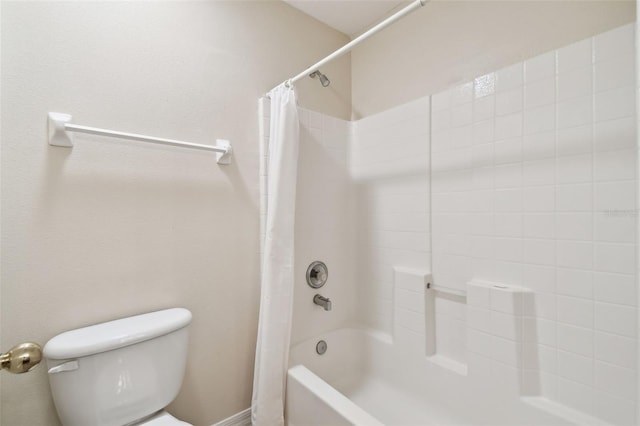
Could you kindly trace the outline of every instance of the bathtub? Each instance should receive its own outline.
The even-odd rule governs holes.
[[[598,420],[540,397],[522,397],[501,384],[489,381],[479,371],[466,373],[447,366],[435,357],[409,357],[396,346],[388,335],[360,329],[339,329],[292,346],[287,381],[286,416],[288,426],[332,426],[353,425],[368,426],[391,425],[542,425],[603,424]],[[319,340],[327,341],[327,351],[322,355],[316,354],[316,345]]]

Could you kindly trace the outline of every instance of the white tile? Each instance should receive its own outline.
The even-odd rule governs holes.
[[[486,258],[493,257],[494,255],[493,238],[486,236],[475,236],[471,237],[471,251],[471,255],[475,257],[482,257]]]
[[[477,168],[480,167],[487,167],[493,165],[494,144],[490,143],[484,143],[486,144],[477,145],[473,146],[472,151],[472,166]]]
[[[556,205],[558,211],[592,211],[592,194],[593,192],[591,184],[577,184],[575,185],[559,185],[556,189]]]
[[[619,181],[617,182],[597,183],[595,186],[595,209],[599,211],[635,210],[636,190],[636,184],[632,181]]]
[[[481,168],[474,168],[472,172],[473,184],[473,190],[479,190],[492,189],[494,185],[494,167],[483,167]]]
[[[593,414],[594,408],[595,394],[593,388],[573,381],[562,378],[558,378],[557,383],[557,394],[558,402],[562,403],[570,407],[588,414]]]
[[[520,377],[521,375],[519,369],[514,365],[509,365],[503,362],[494,360],[491,366],[491,378],[492,388],[494,392],[498,393],[498,395],[512,395],[521,391],[520,384]]]
[[[523,341],[537,343],[549,346],[555,347],[557,338],[556,337],[556,321],[548,319],[525,317],[523,320]]]
[[[420,334],[425,334],[425,322],[423,314],[400,308],[396,308],[398,309],[394,309],[394,323],[399,326],[403,327]]]
[[[472,103],[467,103],[462,105],[451,108],[451,123],[452,127],[461,127],[472,123],[473,113]]]
[[[552,77],[525,84],[525,109],[530,109],[554,103],[556,96],[556,92],[555,77]]]
[[[557,347],[562,350],[578,354],[587,357],[593,357],[594,337],[594,333],[593,329],[574,326],[563,323],[557,323]]]
[[[424,313],[424,295],[420,295],[417,293],[402,289],[396,289],[394,293],[394,309],[399,308],[419,313]]]
[[[600,151],[626,149],[635,149],[636,131],[636,125],[634,117],[632,117],[596,123],[594,126],[594,142],[596,151]]]
[[[591,153],[579,155],[560,157],[557,160],[557,182],[562,184],[565,183],[576,183],[591,182],[593,175],[593,162]]]
[[[556,71],[556,51],[551,51],[553,52],[546,53],[525,61],[525,80],[527,83],[545,78],[554,76]]]
[[[595,302],[595,329],[599,331],[607,332],[629,337],[636,338],[636,326],[637,320],[636,316],[637,312],[636,308],[632,307],[614,304]]]
[[[451,89],[451,106],[453,107],[467,103],[471,102],[473,99],[473,82],[469,82],[454,87]]]
[[[552,240],[535,240],[525,239],[523,249],[523,261],[526,263],[540,265],[554,265],[556,261],[555,242]]]
[[[550,158],[555,156],[555,136],[554,132],[544,132],[530,135],[526,135],[523,137],[522,148],[522,152],[523,160],[526,161]]]
[[[494,274],[496,282],[509,283],[515,285],[521,285],[522,281],[522,264],[518,262],[496,260],[495,263],[495,274]]]
[[[494,226],[493,224],[494,235],[500,237],[522,237],[522,215],[518,213],[505,213],[503,214],[498,214],[494,215]]]
[[[474,81],[474,94],[475,98],[479,98],[493,94],[495,90],[495,73],[490,73],[477,78]]]
[[[472,284],[467,284],[467,304],[470,306],[485,309],[490,309],[491,305],[491,290],[489,286],[484,285]]]
[[[594,353],[595,359],[630,369],[637,369],[637,347],[635,339],[633,339],[608,333],[595,332],[595,339]]]
[[[451,133],[450,148],[454,149],[471,146],[472,144],[472,126],[462,126],[464,127],[452,128]]]
[[[468,326],[474,329],[479,330],[485,333],[491,333],[491,315],[492,311],[488,309],[477,308],[472,306],[467,306],[467,322]]]
[[[469,351],[488,357],[492,357],[493,351],[492,342],[493,338],[490,334],[486,333],[470,328],[467,331],[467,347]]]
[[[634,83],[635,59],[634,55],[624,55],[607,61],[597,62],[594,67],[595,69],[595,91],[598,92],[627,86],[632,86]]]
[[[560,129],[589,124],[593,120],[592,105],[592,97],[589,95],[564,101],[558,103],[558,128]]]
[[[494,162],[495,165],[513,163],[522,161],[522,139],[518,137],[519,138],[514,138],[495,142],[494,147],[495,151]]]
[[[523,236],[529,238],[554,238],[555,234],[555,218],[553,214],[549,213],[536,213],[532,214],[524,214],[524,223],[523,225],[524,229]]]
[[[495,112],[497,116],[506,115],[518,112],[523,109],[523,88],[520,86],[513,89],[499,93],[495,97]]]
[[[490,316],[490,323],[491,327],[490,332],[494,335],[506,339],[517,341],[521,341],[522,335],[522,317],[512,315],[494,311],[491,311]]]
[[[523,345],[523,368],[542,371],[555,374],[557,370],[556,365],[557,364],[556,360],[557,356],[556,349],[547,346],[528,343]]]
[[[587,385],[592,387],[594,380],[594,363],[593,359],[574,354],[572,353],[559,350],[557,353],[557,371],[559,376]]]
[[[606,272],[623,273],[630,274],[635,272],[636,266],[635,246],[630,244],[597,243],[595,249],[595,266],[596,270]]]
[[[471,216],[471,233],[474,235],[483,235],[487,236],[489,235],[493,235],[493,214],[487,214],[479,213]]]
[[[509,339],[505,339],[494,336],[491,341],[492,349],[491,357],[495,360],[513,367],[518,367],[520,363],[520,358],[521,344]]]
[[[494,184],[496,189],[514,188],[518,188],[522,186],[522,166],[519,162],[514,164],[498,165],[494,166]],[[497,154],[498,147],[496,143],[495,149]]]
[[[473,121],[476,122],[487,120],[494,117],[495,111],[495,96],[492,95],[473,100]]]
[[[322,127],[322,114],[318,113],[314,111],[308,111],[308,125],[310,128],[321,129]]]
[[[523,63],[517,63],[517,64],[507,67],[496,72],[496,81],[495,92],[502,92],[513,89],[517,87],[522,85],[524,81],[524,76]]]
[[[515,113],[509,115],[496,117],[495,122],[495,139],[498,140],[507,139],[522,136],[522,113]]]
[[[564,323],[592,329],[594,321],[594,306],[593,301],[587,299],[565,296],[557,296],[557,307],[558,311],[557,315],[558,321],[564,322]]]
[[[631,24],[623,26],[598,35],[594,39],[594,57],[596,62],[611,59],[623,55],[633,54],[634,50],[635,42],[634,26]]]
[[[518,262],[522,261],[522,239],[504,238],[494,238],[494,255],[497,260],[507,261],[514,262]]]
[[[558,50],[558,70],[559,74],[562,74],[573,69],[586,66],[591,65],[592,61],[592,40],[591,38],[571,44]]]
[[[522,181],[523,185],[527,186],[550,185],[554,184],[556,181],[556,158],[550,158],[541,160],[525,162],[522,167],[522,174],[523,172]]]
[[[636,410],[637,408],[635,403],[612,395],[605,392],[595,392],[595,416],[611,424],[622,425],[630,425],[637,424],[636,417]]]
[[[595,365],[595,386],[598,390],[603,391],[628,400],[635,401],[637,393],[636,385],[637,375],[637,371],[602,362],[596,360]]]
[[[445,110],[451,108],[451,94],[449,90],[445,90],[445,91],[434,94],[431,98],[431,108],[433,112]]]
[[[556,105],[554,104],[540,107],[534,109],[526,110],[524,117],[524,134],[528,135],[548,131],[554,130],[556,125]]]
[[[486,144],[494,141],[494,120],[490,119],[476,123],[473,125],[471,130],[472,134],[472,140],[474,145],[481,144]]]
[[[592,240],[593,236],[593,217],[592,213],[558,213],[556,216],[557,238],[568,240]]]
[[[442,132],[451,128],[451,109],[445,109],[440,111],[433,111],[431,117],[431,121],[432,131],[435,133]]]
[[[636,159],[635,150],[630,149],[628,150],[608,151],[596,152],[594,158],[594,178],[598,181],[617,180],[634,179],[636,175]]]
[[[555,210],[556,200],[556,188],[553,186],[544,186],[538,187],[525,188],[523,191],[523,203],[524,211],[529,212],[549,212]]]
[[[620,274],[600,272],[594,272],[594,296],[597,301],[634,306],[636,306],[637,294],[636,284],[634,275]]]
[[[636,234],[637,226],[635,214],[621,215],[609,214],[605,212],[598,212],[595,216],[595,240],[602,242],[633,243],[636,241]]]
[[[522,207],[523,195],[522,190],[516,189],[502,189],[494,191],[494,210],[497,212],[515,212],[522,211]]]
[[[590,65],[574,69],[569,72],[559,74],[558,79],[558,101],[564,101],[574,98],[587,96],[592,93],[592,67]]]
[[[598,122],[629,117],[635,113],[635,92],[633,86],[624,87],[597,93],[595,95],[595,121]]]
[[[559,129],[557,135],[557,153],[561,156],[583,154],[592,152],[592,143],[593,139],[592,134],[592,124],[574,127],[563,129]]]
[[[593,243],[588,242],[566,241],[557,241],[557,262],[558,266],[569,268],[586,269],[592,268],[593,264]]]
[[[593,274],[591,271],[570,269],[558,268],[556,276],[557,288],[558,295],[563,295],[591,299],[593,296]]]
[[[491,309],[495,311],[515,315],[522,315],[522,293],[518,291],[515,291],[509,288],[499,288],[494,286],[490,288],[491,294]]]
[[[531,265],[523,265],[523,285],[531,289],[536,292],[549,293],[554,293],[556,287],[555,268],[551,266]],[[523,297],[525,305],[531,298],[526,293]]]

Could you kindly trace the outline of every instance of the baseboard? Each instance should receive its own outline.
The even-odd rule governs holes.
[[[251,408],[248,408],[231,416],[211,426],[251,426]]]

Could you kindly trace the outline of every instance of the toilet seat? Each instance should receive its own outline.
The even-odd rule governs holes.
[[[135,426],[193,426],[190,424],[179,420],[171,415],[167,411],[163,411],[158,414],[152,417],[141,423],[136,423]]]

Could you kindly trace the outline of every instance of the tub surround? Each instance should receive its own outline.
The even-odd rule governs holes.
[[[635,218],[624,214],[636,204],[636,141],[633,60],[634,25],[626,25],[479,77],[438,94],[350,123],[348,163],[351,191],[336,192],[331,202],[342,206],[344,217],[350,216],[357,235],[350,250],[342,239],[339,248],[355,254],[342,260],[345,264],[354,259],[352,276],[357,288],[357,316],[344,323],[367,330],[313,334],[310,326],[296,336],[299,343],[292,351],[292,365],[301,364],[308,370],[288,377],[295,382],[314,373],[384,424],[428,424],[634,424],[636,415],[637,325],[635,261]],[[327,339],[330,362],[313,351],[319,338]],[[333,319],[319,315],[314,328],[319,330]],[[413,399],[433,401],[435,405],[424,410]],[[307,209],[301,215],[303,221],[316,217]],[[315,122],[324,120],[309,112]]]

